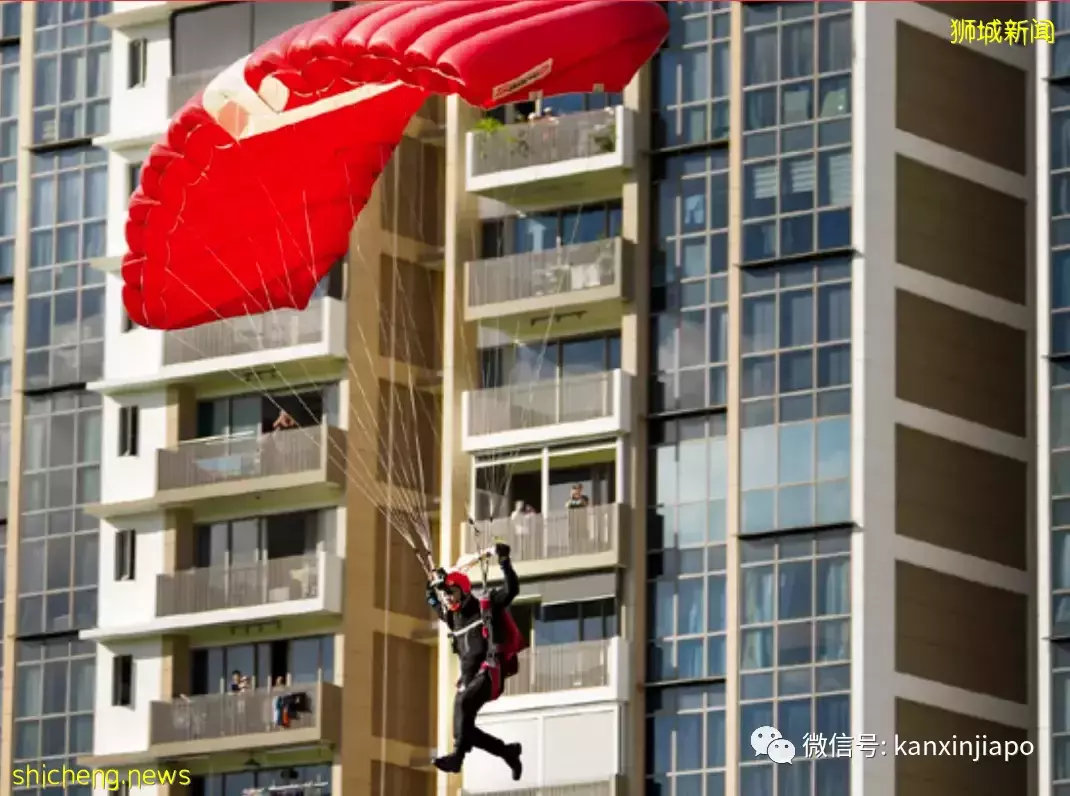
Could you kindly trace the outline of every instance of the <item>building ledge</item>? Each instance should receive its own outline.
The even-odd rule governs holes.
[[[207,4],[213,0],[167,0],[163,2],[142,3],[130,9],[123,8],[127,3],[120,4],[119,9],[98,17],[94,21],[113,30],[120,30],[129,27],[148,24],[168,19],[172,12],[197,6]]]
[[[76,757],[77,764],[85,768],[93,770],[120,768],[129,768],[145,764],[153,761],[153,756],[144,750],[140,752],[131,752],[97,755],[93,754]]]
[[[219,504],[247,500],[255,500],[264,505],[280,505],[287,502],[303,500],[313,503],[335,504],[344,493],[345,482],[336,483],[331,480],[332,475],[322,469],[312,471],[252,478],[157,491],[153,496],[137,500],[95,503],[82,508],[86,513],[97,518],[127,517],[175,508],[191,508],[196,516],[218,510]]]
[[[123,255],[115,255],[113,256],[104,256],[89,259],[88,263],[91,268],[106,273],[113,273],[118,274],[121,270]]]
[[[143,131],[127,133],[111,133],[93,138],[92,142],[94,146],[118,153],[127,150],[148,148],[157,142],[166,132],[166,123],[160,129],[151,131]]]

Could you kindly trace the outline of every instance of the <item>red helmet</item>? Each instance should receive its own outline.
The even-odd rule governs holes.
[[[465,597],[471,593],[471,582],[467,575],[459,571],[452,571],[446,574],[443,583],[443,589],[457,588]],[[450,606],[450,610],[459,610],[460,606],[459,601]]]

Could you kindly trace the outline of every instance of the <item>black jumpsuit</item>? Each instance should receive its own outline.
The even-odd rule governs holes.
[[[476,718],[482,707],[493,698],[491,677],[481,668],[488,654],[488,640],[483,636],[479,601],[475,596],[467,594],[457,611],[450,611],[435,598],[432,605],[439,617],[453,632],[454,647],[459,657],[461,674],[455,699],[454,716],[455,754],[460,760],[475,747],[509,762],[518,753],[502,740],[483,731],[476,726]],[[510,605],[519,592],[519,581],[509,559],[501,559],[500,564],[504,579],[504,587],[492,589],[490,595],[495,639],[501,638],[498,631],[500,614]]]

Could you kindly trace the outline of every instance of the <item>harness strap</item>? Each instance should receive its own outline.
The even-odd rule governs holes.
[[[490,679],[491,685],[491,692],[490,701],[494,701],[501,696],[502,690],[502,675],[501,668],[495,663],[484,662],[481,667],[482,671],[486,672]]]
[[[482,626],[484,621],[481,617],[462,628],[454,630],[448,630],[447,635],[451,637],[457,637],[465,634],[475,628]]]

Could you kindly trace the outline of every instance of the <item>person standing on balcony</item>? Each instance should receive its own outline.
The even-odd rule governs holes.
[[[261,442],[261,461],[262,475],[284,474],[286,465],[287,443],[293,443],[288,436],[284,436],[279,433],[299,428],[298,422],[285,410],[280,408],[279,415],[273,423],[269,438]]]
[[[568,520],[568,539],[564,541],[566,550],[574,552],[584,552],[579,550],[574,550],[575,544],[586,537],[588,530],[588,509],[590,505],[590,498],[584,494],[582,483],[575,483],[572,488],[571,496],[566,504]]]
[[[589,507],[590,503],[589,497],[584,494],[582,483],[577,483],[572,486],[571,496],[566,504],[566,509],[570,510],[577,509],[585,509]]]
[[[510,516],[511,523],[514,533],[517,538],[521,538],[529,534],[535,514],[531,506],[520,500],[514,503],[514,510]]]
[[[272,433],[279,431],[297,428],[297,423],[289,413],[280,409],[279,415],[272,425]]]
[[[427,589],[427,602],[450,631],[460,663],[460,675],[454,707],[454,750],[433,760],[434,766],[445,773],[460,773],[467,754],[476,747],[502,759],[510,767],[514,782],[522,777],[521,743],[508,744],[476,727],[476,718],[481,708],[501,695],[504,679],[518,673],[517,655],[526,645],[508,609],[519,592],[519,580],[511,562],[511,548],[500,541],[494,548],[504,579],[504,587],[492,589],[477,597],[473,594],[471,581],[463,572],[439,570]]]

